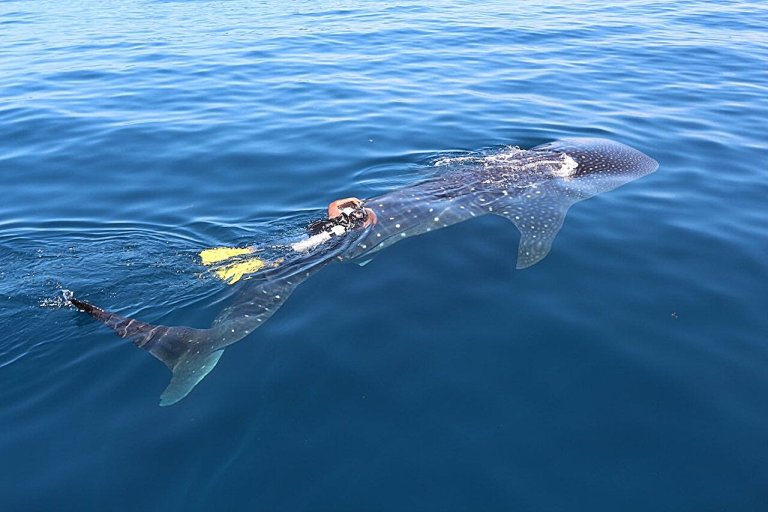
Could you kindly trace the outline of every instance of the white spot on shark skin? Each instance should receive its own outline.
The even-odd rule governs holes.
[[[395,227],[399,229],[401,226],[400,224],[396,224]]]
[[[439,217],[435,217],[434,220],[434,222],[439,222]]]

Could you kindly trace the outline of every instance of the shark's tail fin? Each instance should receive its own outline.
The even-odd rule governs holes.
[[[212,350],[209,343],[204,343],[210,335],[209,331],[182,326],[174,327],[153,325],[111,313],[89,303],[70,297],[69,302],[81,311],[85,312],[114,330],[121,337],[131,341],[134,345],[145,350],[164,363],[172,372],[171,381],[160,397],[160,406],[172,405],[185,397],[216,365],[223,352],[223,348]]]

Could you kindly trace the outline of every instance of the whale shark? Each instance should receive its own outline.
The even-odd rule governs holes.
[[[70,304],[110,327],[120,337],[130,341],[164,363],[172,373],[170,382],[160,397],[160,406],[171,405],[184,398],[216,366],[226,347],[245,338],[269,319],[288,298],[295,288],[316,272],[335,261],[367,262],[375,254],[401,240],[485,215],[497,215],[509,220],[521,232],[516,264],[519,270],[534,265],[547,256],[571,206],[578,202],[614,189],[655,171],[659,163],[640,151],[615,141],[593,138],[568,138],[540,145],[527,150],[511,147],[439,157],[433,163],[435,174],[410,185],[361,202],[377,221],[339,232],[339,236],[328,236],[322,243],[295,251],[279,265],[267,267],[239,282],[235,297],[207,328],[154,325],[113,313],[71,295],[67,297]]]

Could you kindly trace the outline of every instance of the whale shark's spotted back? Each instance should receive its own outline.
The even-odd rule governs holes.
[[[522,234],[517,262],[518,268],[530,267],[546,256],[570,206],[577,202],[613,189],[656,170],[657,162],[641,152],[623,144],[605,139],[571,138],[540,145],[530,150],[508,147],[486,152],[438,159],[435,164],[447,171],[432,179],[371,199],[367,204],[376,214],[380,220],[366,237],[346,255],[353,258],[368,255],[403,239],[482,215],[492,214],[504,217],[514,223]]]
[[[552,142],[532,148],[531,151],[552,151],[564,153],[575,161],[578,165],[572,177],[585,177],[590,175],[617,176],[628,178],[628,182],[657,170],[658,164],[654,159],[635,149],[626,145],[606,139],[586,138],[569,138]]]

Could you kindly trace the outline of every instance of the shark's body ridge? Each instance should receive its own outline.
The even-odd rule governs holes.
[[[337,260],[365,261],[382,249],[400,240],[488,214],[501,216],[511,221],[521,232],[517,268],[526,268],[540,261],[548,254],[570,206],[577,202],[613,189],[655,171],[658,166],[656,161],[631,147],[606,139],[564,139],[525,150],[511,148],[438,159],[434,165],[440,172],[428,179],[365,201],[365,207],[375,212],[376,224],[350,231],[345,235],[291,260],[289,264],[260,272],[242,283],[237,297],[232,304],[220,313],[208,329],[156,326],[120,316],[74,298],[69,299],[73,305],[109,326],[121,337],[128,339],[166,364],[172,372],[171,382],[161,396],[160,405],[170,405],[184,398],[215,365],[226,347],[244,338],[261,325],[279,308],[298,285],[326,265]]]

